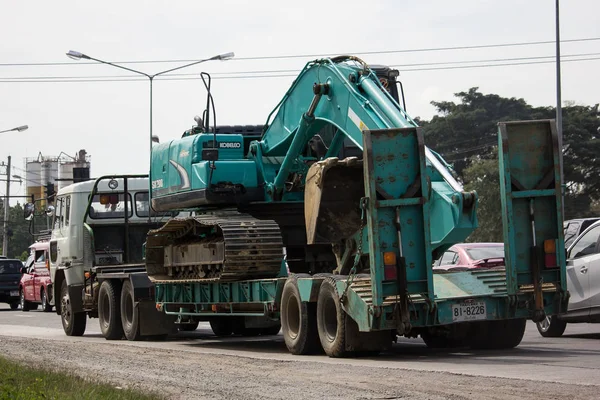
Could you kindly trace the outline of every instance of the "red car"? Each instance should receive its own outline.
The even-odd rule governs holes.
[[[478,268],[488,268],[505,266],[504,253],[504,243],[463,243],[454,245],[447,250],[434,264],[433,270],[438,272],[449,271],[463,271]]]
[[[38,308],[38,304],[41,304],[43,311],[48,312],[52,310],[53,305],[52,299],[51,280],[49,268],[49,242],[37,242],[30,246],[30,255],[24,267],[19,287],[20,302],[21,310],[24,311],[34,310]]]

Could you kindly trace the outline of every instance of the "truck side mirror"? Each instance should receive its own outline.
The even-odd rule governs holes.
[[[53,206],[48,206],[45,212],[48,217],[52,217],[53,216],[55,211],[55,207]]]
[[[25,274],[27,272],[27,268],[26,266],[22,266],[20,269],[20,273],[23,274]]]
[[[33,219],[34,214],[35,210],[35,205],[32,203],[26,203],[24,207],[24,219],[29,221],[29,220]]]

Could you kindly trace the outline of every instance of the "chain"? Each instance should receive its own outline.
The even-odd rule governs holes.
[[[356,273],[356,269],[360,261],[362,254],[362,247],[363,243],[364,229],[366,226],[366,211],[368,200],[368,198],[364,197],[361,200],[361,226],[359,230],[359,238],[356,252],[353,265],[349,273],[344,291],[342,294],[340,299],[343,304],[346,298],[347,292],[353,281],[355,277]]]

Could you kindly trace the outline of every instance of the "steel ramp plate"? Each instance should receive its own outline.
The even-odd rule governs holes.
[[[498,277],[503,274],[503,270],[495,270],[491,269],[483,271],[467,271],[443,273],[438,273],[434,274],[434,292],[436,300],[444,299],[506,294],[506,283],[500,284]]]

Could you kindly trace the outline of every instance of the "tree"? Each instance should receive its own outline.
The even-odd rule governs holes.
[[[8,256],[10,258],[21,258],[23,252],[27,251],[29,246],[33,243],[34,240],[29,232],[29,221],[25,221],[23,218],[23,206],[18,202],[15,206],[11,206],[9,213],[8,229],[7,233],[9,237]],[[0,242],[1,244],[5,233],[1,228],[0,230]],[[0,205],[0,215],[4,215],[4,204]]]
[[[425,133],[425,140],[427,144],[440,154],[449,162],[453,163],[455,171],[460,175],[469,164],[472,156],[477,155],[485,159],[491,155],[493,147],[497,145],[497,123],[502,121],[550,118],[551,110],[546,108],[534,109],[522,99],[512,98],[504,98],[494,94],[483,95],[476,86],[465,92],[459,92],[454,95],[460,99],[460,104],[446,101],[440,102],[432,101],[439,114],[433,117],[429,122],[421,120]]]
[[[503,242],[503,234],[502,230],[503,224],[501,210],[500,192],[499,169],[497,154],[497,149],[494,150],[491,158],[475,160],[464,170],[464,180],[468,182],[465,186],[466,191],[476,190],[479,199],[477,212],[479,227],[468,238],[469,242]]]
[[[476,182],[478,175],[489,171],[490,166],[484,161],[496,159],[495,150],[497,143],[497,122],[515,120],[550,119],[555,118],[555,109],[551,107],[531,107],[523,99],[511,98],[504,98],[494,94],[482,95],[475,86],[466,92],[456,93],[461,103],[447,102],[432,102],[439,114],[428,121],[419,120],[424,129],[426,144],[445,158],[467,185],[485,185],[479,190],[488,190],[485,186],[488,182]],[[600,157],[596,157],[600,152],[600,114],[597,106],[585,106],[569,103],[563,108],[564,180],[566,185],[565,214],[566,219],[593,215],[592,203],[600,201]],[[482,222],[485,208],[482,197],[480,201],[480,220]],[[477,164],[473,170],[467,171],[473,164]]]

